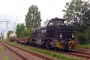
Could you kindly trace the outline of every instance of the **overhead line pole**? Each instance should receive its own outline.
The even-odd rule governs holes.
[[[9,21],[0,21],[1,22],[6,22],[6,34],[7,32],[8,26],[8,22],[11,22]],[[7,20],[7,19],[6,18],[6,20]]]

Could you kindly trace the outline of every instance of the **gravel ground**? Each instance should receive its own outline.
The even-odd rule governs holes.
[[[45,60],[41,58],[29,53],[21,50],[19,49],[6,44],[8,46],[22,55],[26,57],[31,60]]]
[[[15,54],[10,50],[4,46],[0,43],[0,45],[3,50],[4,51],[0,53],[0,60],[6,60],[4,59],[13,60],[22,60],[19,56]]]

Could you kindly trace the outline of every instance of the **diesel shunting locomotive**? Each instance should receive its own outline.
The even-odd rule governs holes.
[[[45,22],[45,26],[43,27],[37,28],[34,30],[33,31],[30,37],[29,43],[32,45],[37,45],[49,48],[57,48],[65,50],[77,48],[78,47],[78,43],[75,39],[74,34],[74,26],[72,24],[68,24],[64,23],[65,19],[58,18],[54,18]]]

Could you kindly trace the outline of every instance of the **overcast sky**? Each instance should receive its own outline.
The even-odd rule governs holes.
[[[66,3],[66,2],[70,1],[69,2],[72,0],[0,0],[0,21],[6,21],[6,18],[9,22],[10,21],[8,26],[9,26],[8,30],[13,30],[14,26],[15,28],[15,22],[16,24],[19,23],[25,23],[25,15],[27,14],[28,10],[28,8],[32,5],[37,5],[39,9],[40,12],[41,10],[41,15],[42,21],[43,23],[46,19],[50,19],[56,17],[63,18],[63,14],[62,10],[63,10]],[[3,30],[4,29],[5,31],[6,27],[6,23],[4,22],[0,22],[0,30]]]

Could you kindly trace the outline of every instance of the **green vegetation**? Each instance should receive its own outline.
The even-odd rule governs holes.
[[[31,34],[33,30],[31,27],[30,29],[26,30],[28,29],[23,30],[22,35],[23,37],[30,38]]]
[[[77,30],[76,33],[76,39],[82,44],[86,44],[90,43],[90,26],[84,25],[82,25],[77,28],[81,28]]]
[[[4,60],[9,60],[8,56],[7,58],[6,56]]]
[[[31,28],[27,30],[25,26],[23,25],[25,24],[20,23],[22,24],[17,24],[16,32],[17,38],[24,37],[29,38],[31,34],[31,32],[34,30]]]
[[[10,29],[7,34],[8,39],[9,38],[9,34],[10,35],[12,31]]]
[[[3,53],[4,52],[1,46],[0,47],[0,52]]]
[[[58,53],[50,51],[49,51],[42,49],[32,47],[19,44],[15,43],[16,42],[12,42],[4,41],[6,42],[14,45],[28,50],[42,54],[45,54],[51,57],[53,57],[57,59],[58,60],[58,59],[71,60],[82,60],[79,58],[74,58],[68,57],[63,54]]]
[[[28,11],[25,17],[25,26],[23,23],[19,24],[17,24],[16,29],[16,34],[19,39],[21,37],[30,38],[31,32],[34,31],[32,30],[41,26],[41,20],[42,22],[41,18],[40,11],[38,11],[38,7],[33,5],[30,7],[29,7]]]
[[[90,44],[81,44],[79,47],[79,49],[90,49]]]
[[[66,18],[68,22],[69,21],[73,21],[75,23],[79,24],[80,23],[81,24],[85,22],[84,20],[88,17],[85,16],[85,14],[88,10],[88,2],[81,0],[72,0],[71,2],[67,2],[64,10],[63,9],[64,14],[64,18]]]
[[[22,33],[25,29],[25,28],[24,24],[20,23],[22,24],[17,24],[16,29],[16,33],[17,37],[23,37]]]
[[[40,11],[38,11],[38,7],[33,5],[30,7],[29,7],[28,11],[25,17],[25,22],[27,30],[28,29],[33,28],[33,29],[37,28],[41,26],[41,20],[42,22],[41,18]]]
[[[88,9],[89,5],[89,3],[83,0],[72,0],[71,2],[67,2],[64,10],[63,9],[64,14],[64,18],[66,18],[69,23],[71,22],[75,25],[76,29],[75,27],[76,36],[75,34],[76,41],[77,40],[82,44],[90,43],[90,15],[89,17],[90,13],[90,9]]]

